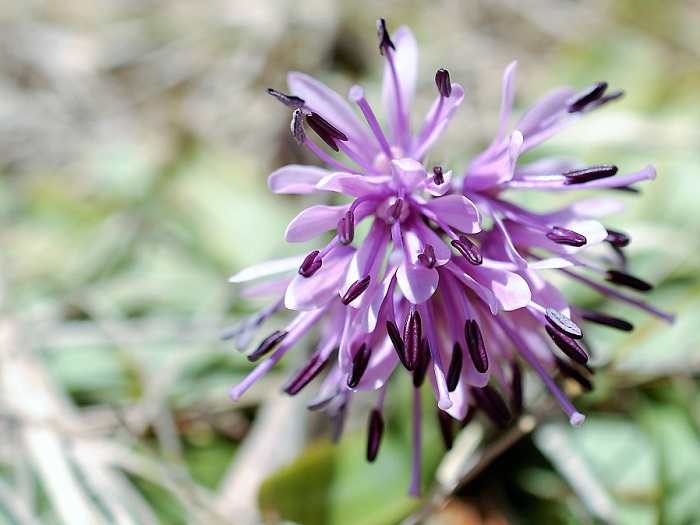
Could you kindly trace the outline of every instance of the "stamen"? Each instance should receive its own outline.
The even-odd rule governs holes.
[[[371,354],[371,349],[364,343],[363,343],[353,358],[353,362],[352,369],[347,378],[347,384],[349,388],[355,388],[359,383],[367,367]]]
[[[570,246],[579,247],[584,246],[587,242],[586,236],[573,231],[555,226],[546,235],[546,237],[555,243]]]
[[[363,278],[357,281],[350,286],[340,301],[347,306],[361,295],[368,287],[372,278],[368,275]]]
[[[293,111],[290,127],[292,133],[298,145],[304,145],[306,142],[306,135],[303,124],[303,113],[301,109],[297,109]]]
[[[452,89],[449,72],[445,69],[442,68],[437,70],[435,77],[435,81],[439,92],[441,96],[445,98],[449,98],[451,94]]]
[[[417,258],[419,262],[427,268],[432,269],[435,265],[437,261],[436,258],[434,249],[432,245],[426,243],[423,253],[419,254]]]
[[[563,176],[566,177],[565,185],[571,185],[589,182],[595,180],[606,178],[613,176],[618,172],[618,168],[613,165],[601,165],[584,168],[579,170],[575,170],[564,173]]]
[[[347,245],[351,244],[354,238],[354,229],[355,223],[354,212],[350,209],[343,218],[341,218],[337,225],[338,237],[340,245]]]
[[[307,385],[323,370],[330,359],[330,355],[322,360],[321,353],[317,351],[310,358],[304,366],[295,375],[287,384],[284,389],[287,394],[292,396],[296,394],[300,391]]]
[[[453,418],[446,412],[442,410],[438,409],[438,417],[441,433],[446,450],[450,450],[452,448],[454,441],[454,433]]]
[[[419,349],[422,339],[422,325],[420,313],[414,310],[410,310],[406,318],[404,326],[403,339],[405,350],[405,367],[410,371],[414,371],[418,358]]]
[[[477,371],[484,374],[489,368],[488,357],[483,339],[483,337],[477,322],[473,319],[467,319],[464,328],[466,341],[470,356]]]
[[[582,374],[577,367],[573,366],[562,359],[556,358],[557,367],[562,375],[574,380],[581,386],[584,391],[589,392],[593,390],[594,386],[591,380]]]
[[[511,408],[514,414],[518,414],[522,413],[523,407],[523,398],[522,375],[520,368],[517,364],[513,364],[512,369],[511,390],[512,394],[511,403]]]
[[[398,198],[389,208],[387,212],[387,220],[386,218],[387,225],[391,226],[398,220],[401,215],[402,210],[404,202],[404,199]]]
[[[596,312],[584,311],[586,312],[581,312],[581,317],[588,321],[618,329],[624,331],[633,331],[634,326],[626,320]]]
[[[610,270],[606,272],[607,276],[606,279],[610,282],[644,292],[649,291],[653,289],[652,285],[638,278],[616,270]]]
[[[599,82],[574,96],[572,101],[568,103],[567,112],[570,113],[574,113],[582,110],[589,104],[601,98],[608,86],[606,82]]]
[[[268,88],[267,93],[274,97],[285,105],[291,108],[295,109],[300,108],[305,104],[305,100],[299,97],[282,93],[272,88]]]
[[[377,28],[379,43],[379,51],[382,56],[385,54],[385,50],[389,48],[395,50],[395,46],[391,40],[388,31],[386,27],[386,20],[380,17],[377,21]]]
[[[623,90],[619,90],[610,93],[600,98],[589,105],[589,109],[593,109],[609,102],[617,99],[623,96],[624,94]]]
[[[306,278],[308,278],[315,274],[322,266],[322,259],[315,260],[319,254],[319,250],[314,250],[305,258],[300,267],[298,271],[299,274]]]
[[[368,429],[367,458],[367,462],[373,462],[376,458],[383,433],[384,427],[383,419],[380,412],[374,408],[370,414]]]
[[[255,351],[248,355],[248,360],[251,362],[255,362],[275,348],[287,335],[287,331],[275,331],[262,341]]]
[[[440,166],[434,166],[433,169],[433,182],[438,186],[443,184],[444,182],[444,172],[442,167]]]
[[[406,362],[405,351],[405,346],[402,339],[397,326],[393,321],[387,320],[386,325],[387,333],[396,351],[400,361],[403,366],[408,369]]]
[[[581,329],[570,318],[551,308],[547,308],[545,314],[547,320],[551,326],[561,333],[573,339],[581,339],[583,336]]]
[[[561,334],[548,326],[545,326],[547,333],[556,345],[567,357],[580,364],[585,365],[588,361],[589,358],[585,350],[572,339]]]
[[[479,249],[468,237],[462,235],[457,239],[451,240],[451,245],[457,249],[472,265],[480,265],[483,261],[483,257]]]
[[[425,379],[431,358],[429,345],[427,339],[423,338],[420,343],[418,358],[413,374],[413,384],[416,389],[421,387]]]
[[[453,351],[446,379],[449,392],[453,392],[456,388],[459,382],[463,363],[463,352],[459,343],[454,343]]]
[[[336,128],[322,117],[317,114],[311,112],[306,114],[306,121],[309,125],[326,144],[335,151],[337,152],[340,150],[335,140],[347,141],[348,139],[346,135]]]
[[[472,390],[480,406],[497,426],[502,427],[506,427],[511,419],[511,414],[506,404],[496,390],[488,384],[482,388],[473,388]]]
[[[617,248],[622,248],[627,246],[630,242],[630,237],[620,232],[612,230],[607,230],[608,234],[605,241],[610,243],[613,246]]]

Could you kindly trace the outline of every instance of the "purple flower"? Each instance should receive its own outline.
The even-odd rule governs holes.
[[[288,164],[269,175],[269,187],[276,194],[340,193],[347,204],[311,206],[289,223],[285,236],[288,242],[305,242],[331,231],[331,241],[306,255],[263,263],[234,275],[230,282],[249,283],[247,295],[273,295],[273,304],[252,316],[230,334],[241,350],[247,347],[265,321],[283,307],[297,313],[285,329],[266,334],[248,357],[254,362],[269,354],[229,395],[235,401],[313,328],[317,344],[307,363],[286,383],[285,391],[294,396],[322,372],[326,374],[309,409],[326,410],[336,422],[337,437],[350,399],[360,391],[377,391],[375,408],[370,412],[367,458],[376,458],[383,429],[382,408],[389,376],[398,368],[412,375],[414,413],[412,494],[419,494],[421,387],[427,377],[436,394],[440,426],[447,446],[451,444],[453,419],[467,421],[479,408],[497,424],[504,427],[521,407],[521,377],[519,362],[523,359],[543,378],[576,426],[584,420],[551,378],[557,371],[589,386],[586,352],[579,340],[583,336],[576,321],[584,319],[628,330],[627,321],[571,307],[557,289],[543,278],[543,270],[553,268],[660,315],[654,308],[590,280],[577,270],[603,271],[610,282],[640,289],[646,284],[625,272],[622,248],[628,237],[606,229],[595,219],[614,208],[614,201],[588,201],[545,215],[532,213],[507,201],[502,194],[514,188],[557,189],[623,187],[654,176],[653,168],[615,178],[615,166],[584,167],[569,160],[545,160],[519,166],[517,156],[594,108],[620,95],[606,95],[602,83],[579,95],[564,89],[550,93],[532,108],[507,138],[506,129],[512,103],[514,66],[507,68],[500,128],[492,145],[471,163],[463,176],[453,177],[453,171],[424,164],[427,151],[441,136],[466,94],[444,68],[436,72],[437,98],[415,134],[410,123],[417,68],[417,45],[411,32],[403,26],[390,37],[383,20],[378,21],[379,49],[385,60],[383,87],[384,130],[359,85],[349,89],[348,101],[321,83],[299,72],[288,75],[289,95],[272,89],[267,91],[292,110],[291,131],[297,143],[310,149],[332,169]],[[620,264],[605,271],[596,265],[592,248],[602,243],[610,245]],[[489,216],[489,230],[482,230],[482,216]],[[359,236],[357,226],[364,221],[366,234]]]

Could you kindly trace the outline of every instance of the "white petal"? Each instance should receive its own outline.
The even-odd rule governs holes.
[[[267,261],[247,268],[235,274],[228,279],[228,282],[235,283],[241,283],[264,277],[270,276],[284,272],[298,269],[306,256],[297,256]]]

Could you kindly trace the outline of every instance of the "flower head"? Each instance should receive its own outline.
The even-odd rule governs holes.
[[[554,159],[519,165],[518,156],[597,106],[620,96],[606,93],[602,83],[580,94],[563,88],[545,96],[521,120],[508,137],[505,132],[512,107],[514,64],[506,70],[500,128],[492,144],[470,164],[463,175],[453,176],[453,170],[425,164],[426,153],[445,130],[466,94],[443,68],[435,74],[437,97],[415,134],[410,123],[417,68],[417,47],[413,35],[403,26],[390,36],[383,20],[378,21],[379,51],[384,57],[383,104],[385,124],[383,128],[359,85],[351,88],[347,100],[307,75],[292,72],[288,77],[289,95],[273,89],[267,91],[293,111],[290,128],[296,142],[314,152],[330,169],[298,165],[284,166],[269,175],[269,188],[276,193],[336,193],[348,200],[344,205],[315,205],[301,212],[286,228],[287,242],[306,242],[330,231],[332,240],[306,255],[264,263],[234,275],[231,282],[264,281],[249,288],[249,294],[276,294],[274,304],[248,319],[232,334],[245,349],[263,322],[282,307],[298,312],[285,329],[266,335],[248,357],[252,362],[271,354],[229,393],[235,401],[303,336],[314,328],[318,343],[309,360],[286,385],[285,391],[293,396],[328,368],[310,408],[326,410],[341,425],[350,397],[360,391],[378,391],[376,404],[369,417],[368,460],[376,458],[383,430],[382,409],[388,378],[398,368],[412,375],[415,421],[422,417],[419,390],[427,377],[435,392],[445,443],[451,444],[451,419],[466,420],[478,408],[503,427],[521,407],[521,360],[538,372],[576,426],[584,420],[551,378],[555,371],[571,376],[587,387],[587,354],[581,342],[582,332],[575,320],[584,319],[628,330],[628,322],[573,307],[541,274],[543,269],[556,269],[658,314],[652,307],[612,291],[574,271],[604,271],[610,282],[641,289],[646,283],[628,274],[622,263],[605,271],[596,266],[592,247],[607,243],[621,262],[626,236],[604,228],[596,219],[615,206],[610,200],[589,201],[544,215],[532,213],[506,200],[508,190],[520,188],[563,190],[594,187],[623,187],[654,176],[653,168],[615,178],[615,166],[585,167],[571,160]],[[414,423],[413,495],[419,492],[420,425]],[[356,225],[366,222],[366,236],[356,234]],[[482,217],[489,216],[491,227],[482,230]]]

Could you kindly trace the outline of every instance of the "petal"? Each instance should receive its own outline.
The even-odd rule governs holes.
[[[450,191],[453,172],[450,170],[443,174],[444,183],[438,185],[434,183],[433,177],[427,177],[421,186],[426,192],[435,197],[441,196]]]
[[[387,176],[367,177],[362,175],[340,172],[334,172],[323,178],[317,185],[318,189],[340,193],[355,197],[365,196],[368,194],[380,194],[385,191],[386,183],[391,179]]]
[[[340,286],[338,292],[341,298],[354,283],[368,275],[371,279],[368,288],[360,297],[348,305],[354,308],[364,308],[371,302],[377,283],[378,275],[384,261],[384,256],[390,237],[387,227],[377,220],[373,224],[367,236],[354,255],[349,261],[340,278]]]
[[[452,227],[463,233],[469,234],[479,232],[481,228],[481,217],[479,212],[475,205],[467,198],[461,195],[449,195],[432,199],[426,203],[425,207],[434,213],[434,215]]]
[[[421,163],[411,158],[404,158],[397,160],[392,160],[390,166],[393,180],[396,188],[403,187],[410,191],[417,187],[420,183],[424,182],[428,175]]]
[[[482,157],[484,154],[480,155],[469,167],[463,189],[466,191],[473,190],[485,190],[499,185],[509,181],[513,178],[516,163],[523,148],[523,137],[519,130],[515,130],[511,135],[506,151],[492,158]]]
[[[445,131],[465,96],[465,92],[462,86],[456,83],[452,85],[452,92],[449,98],[438,97],[431,108],[426,117],[423,125],[414,142],[411,157],[418,159],[422,159],[426,153],[442,135]],[[440,112],[436,120],[436,111]]]
[[[228,282],[235,283],[241,283],[264,277],[298,269],[306,256],[297,256],[267,261],[247,268],[235,274],[228,279]]]
[[[472,268],[472,273],[476,281],[491,290],[497,300],[499,309],[507,311],[511,311],[525,306],[531,301],[531,292],[527,282],[524,278],[517,274],[509,271],[476,266]]]
[[[360,144],[373,151],[372,157],[379,152],[379,146],[367,127],[357,116],[353,108],[344,98],[324,84],[309,76],[298,72],[289,72],[287,82],[292,94],[305,100],[305,107],[309,110],[318,114],[346,135],[350,141]]]
[[[400,265],[396,275],[397,281],[404,295],[409,302],[413,304],[420,304],[428,300],[434,293],[437,290],[439,279],[438,271],[434,268],[428,268],[421,266],[411,264],[410,262],[405,261]]]
[[[332,172],[318,167],[292,164],[283,167],[270,174],[268,178],[268,185],[271,191],[278,194],[307,194],[319,191],[316,186],[321,179]]]
[[[383,101],[390,142],[407,150],[410,144],[410,110],[416,86],[418,55],[418,47],[414,36],[407,27],[403,26],[392,33],[391,38],[396,47],[396,51],[390,51],[392,60],[386,59],[383,77]],[[396,74],[395,78],[392,70],[392,64]]]
[[[365,391],[376,390],[383,386],[395,368],[398,362],[397,354],[388,337],[385,337],[374,345],[372,349],[372,353],[368,363],[367,368],[357,386],[353,391]]]
[[[382,306],[387,297],[388,291],[397,269],[395,266],[387,269],[381,283],[375,289],[372,295],[372,299],[364,310],[362,310],[362,326],[364,333],[372,333],[376,328]]]
[[[338,247],[330,254],[324,258],[322,267],[310,279],[297,274],[292,281],[286,291],[285,298],[285,307],[292,310],[314,310],[325,306],[332,300],[337,297],[339,277],[348,263],[355,250],[349,247]]]
[[[484,301],[491,311],[492,315],[496,315],[498,312],[498,303],[494,294],[490,289],[476,281],[475,279],[465,272],[455,264],[452,263],[445,265],[445,268],[449,269],[460,281],[471,289]]]
[[[569,87],[558,87],[546,93],[531,106],[520,119],[515,128],[521,131],[528,140],[531,135],[540,131],[555,121],[556,114],[564,112],[567,105],[566,102],[571,96],[575,94],[575,90]]]
[[[316,205],[304,210],[293,219],[288,226],[285,235],[286,241],[291,243],[308,241],[325,232],[336,228],[338,222],[346,213],[351,205],[332,206],[322,205]]]

